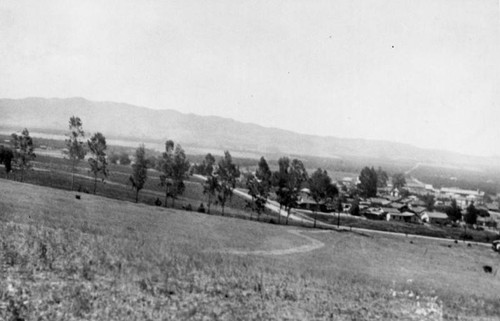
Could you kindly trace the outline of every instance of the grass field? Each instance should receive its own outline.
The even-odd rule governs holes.
[[[68,159],[39,155],[33,163],[35,170],[30,170],[25,173],[24,181],[33,184],[57,188],[65,190],[71,190],[71,164]],[[135,202],[135,193],[129,181],[131,170],[130,166],[110,164],[108,168],[109,172],[108,176],[103,183],[99,177],[97,184],[96,194],[114,199]],[[190,176],[185,182],[186,188],[185,192],[177,197],[172,206],[172,198],[168,198],[168,207],[182,208],[190,205],[195,212],[202,202],[207,209],[207,196],[203,194],[203,188],[200,180]],[[139,195],[139,202],[150,205],[154,205],[157,198],[164,203],[165,189],[159,185],[159,177],[160,173],[154,170],[149,170],[147,182]],[[76,168],[75,175],[74,190],[87,191],[93,194],[94,186],[94,180],[85,161],[81,161]],[[226,216],[248,219],[257,219],[246,207],[246,202],[238,197],[232,197],[226,205],[224,212]],[[2,168],[0,172],[0,178],[19,179],[20,173],[11,173],[7,176]],[[212,204],[210,214],[221,215],[222,211],[220,206]],[[270,221],[274,216],[262,215],[260,219]]]
[[[154,207],[84,194],[80,200],[75,198],[75,193],[0,179],[0,248],[2,273],[0,279],[0,319],[53,320],[240,320],[442,320],[497,319],[500,312],[500,295],[499,255],[486,247],[443,244],[431,241],[378,236],[370,236],[353,233],[302,229],[301,233],[325,245],[308,252],[284,255],[265,255],[266,251],[293,249],[311,243],[308,239],[289,232],[293,228],[230,218]],[[229,250],[248,251],[260,250],[263,255],[231,255]],[[493,273],[483,273],[483,265],[493,266]]]

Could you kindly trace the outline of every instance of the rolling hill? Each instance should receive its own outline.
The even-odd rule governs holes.
[[[186,114],[170,109],[158,110],[135,106],[123,103],[90,101],[83,98],[52,99],[38,98],[28,98],[24,99],[0,99],[0,128],[5,131],[27,127],[32,131],[61,134],[65,133],[69,117],[77,114],[83,121],[86,132],[100,131],[110,138],[156,143],[162,143],[168,138],[180,142],[186,147],[197,148],[201,150],[228,150],[254,156],[305,155],[334,158],[365,158],[411,162],[425,162],[439,164],[488,165],[496,162],[489,158],[469,156],[456,153],[418,148],[412,145],[383,141],[359,139],[350,139],[299,134],[290,131],[265,127],[249,123],[244,123],[221,117]]]

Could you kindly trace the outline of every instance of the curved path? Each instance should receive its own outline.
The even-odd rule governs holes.
[[[313,238],[302,234],[301,231],[293,229],[295,230],[288,230],[288,232],[300,237],[307,239],[311,243],[304,245],[300,246],[286,249],[268,250],[244,251],[235,250],[227,249],[223,249],[217,252],[230,254],[241,255],[284,255],[302,253],[309,252],[321,248],[326,244]],[[330,231],[308,231],[311,233],[326,233]]]

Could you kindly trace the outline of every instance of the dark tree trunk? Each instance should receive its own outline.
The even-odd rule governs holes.
[[[71,191],[73,191],[74,185],[74,177],[75,165],[73,161],[72,172],[72,180],[71,187]]]
[[[136,189],[136,197],[135,202],[138,203],[138,201],[139,189]]]
[[[169,206],[167,206],[168,194],[168,185],[166,188],[165,197],[164,206],[165,208]]]
[[[94,195],[96,195],[96,191],[97,179],[97,175],[95,175],[94,184]]]

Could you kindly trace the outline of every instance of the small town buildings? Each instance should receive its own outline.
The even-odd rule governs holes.
[[[473,202],[477,205],[484,203],[484,192],[477,190],[464,190],[459,188],[453,187],[452,188],[442,187],[438,193],[437,198],[444,198],[455,199],[458,205],[462,207],[466,207]]]

